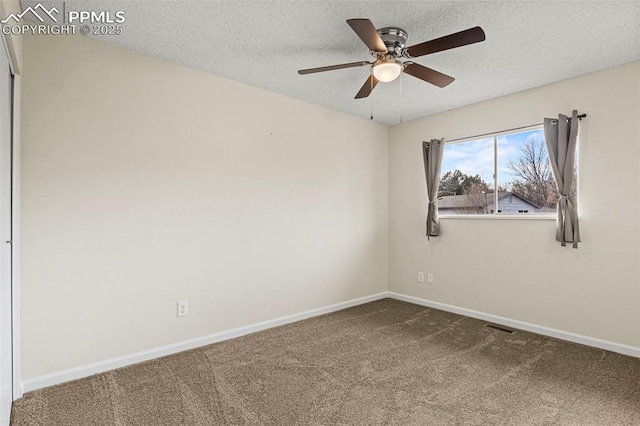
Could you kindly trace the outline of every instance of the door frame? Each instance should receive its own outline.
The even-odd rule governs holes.
[[[12,292],[12,325],[13,397],[14,401],[22,397],[23,393],[23,386],[21,376],[20,337],[20,217],[20,132],[21,106],[21,76],[13,73],[12,120],[12,247],[12,278],[11,282]]]
[[[16,57],[12,55],[8,41],[5,35],[1,33],[0,38],[7,55],[12,77],[11,110],[11,160],[12,178],[11,189],[12,211],[12,228],[11,251],[12,258],[11,265],[12,269],[11,278],[12,352],[12,397],[14,401],[23,396],[23,389],[21,375],[20,338],[20,201],[20,142],[21,96],[21,77],[17,71]]]

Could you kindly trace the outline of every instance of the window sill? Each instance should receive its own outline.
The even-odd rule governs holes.
[[[536,220],[555,221],[558,215],[554,214],[511,214],[513,215],[505,214],[489,214],[485,215],[473,214],[461,214],[459,215],[443,215],[438,217],[442,220],[447,220],[452,219],[457,220],[461,219],[482,220]]]

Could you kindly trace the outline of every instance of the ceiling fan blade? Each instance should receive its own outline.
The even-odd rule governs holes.
[[[409,63],[404,67],[404,72],[417,78],[442,88],[452,83],[455,79],[452,77],[416,63]]]
[[[439,38],[408,47],[404,50],[409,56],[413,58],[437,52],[459,47],[483,41],[485,40],[485,34],[481,27],[475,27]]]
[[[346,21],[356,34],[358,35],[371,51],[380,52],[387,52],[387,48],[378,33],[375,27],[369,19],[350,19]]]
[[[370,75],[368,79],[365,82],[357,94],[356,93],[355,99],[359,99],[368,97],[376,86],[378,82],[378,80],[372,75]]]
[[[298,70],[298,74],[302,75],[314,73],[334,70],[348,68],[357,67],[366,65],[370,65],[372,63],[365,61],[358,61],[360,62],[355,62],[336,65],[321,67],[308,69]]]

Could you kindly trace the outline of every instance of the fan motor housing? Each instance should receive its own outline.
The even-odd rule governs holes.
[[[406,31],[400,28],[396,27],[385,27],[377,30],[378,34],[383,41],[389,52],[399,56],[403,47],[405,46],[408,36]]]

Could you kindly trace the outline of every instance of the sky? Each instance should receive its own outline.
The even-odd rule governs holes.
[[[493,137],[445,145],[442,166],[442,176],[448,171],[452,171],[457,169],[466,174],[471,175],[479,174],[488,185],[493,189],[494,147]],[[528,131],[497,137],[498,179],[498,185],[504,186],[515,178],[508,166],[509,162],[518,160],[524,144],[527,140],[537,140],[544,141],[542,128]]]

